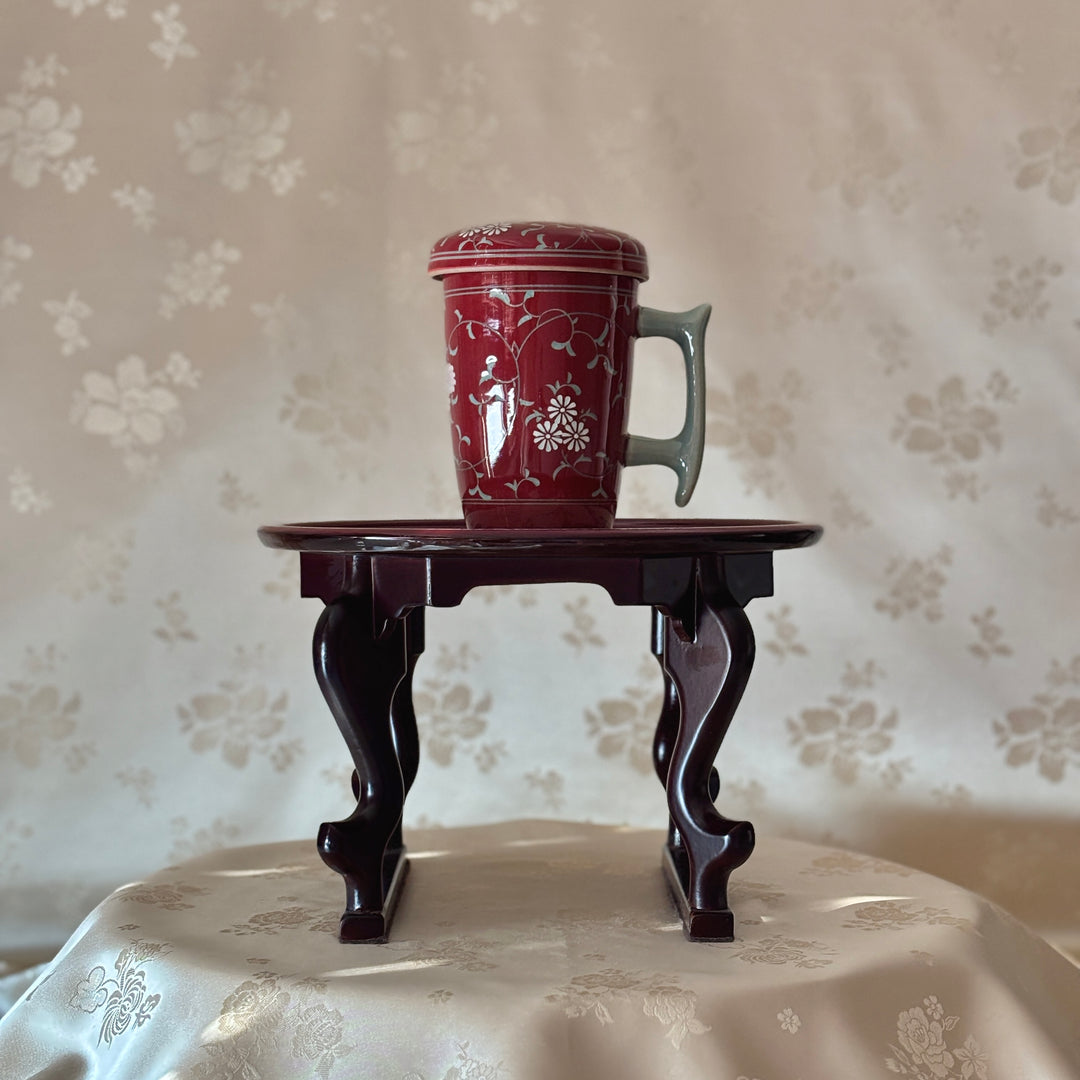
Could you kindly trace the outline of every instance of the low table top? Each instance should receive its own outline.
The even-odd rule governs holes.
[[[257,535],[267,547],[313,553],[334,554],[471,555],[606,556],[728,554],[770,551],[811,546],[822,536],[822,526],[792,521],[705,519],[621,519],[610,528],[549,529],[468,529],[462,520],[431,520],[337,521],[261,526]]]

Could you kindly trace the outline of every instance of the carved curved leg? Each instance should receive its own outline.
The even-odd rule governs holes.
[[[697,631],[694,640],[687,640],[674,619],[668,619],[665,638],[665,666],[677,689],[682,713],[680,729],[670,756],[667,783],[669,811],[680,836],[685,856],[678,849],[666,851],[665,869],[688,935],[693,940],[732,940],[734,921],[726,900],[729,873],[748,859],[754,847],[754,832],[751,823],[724,818],[713,805],[709,790],[713,762],[746,686],[754,658],[754,636],[743,609],[714,583],[699,592]]]
[[[666,792],[671,753],[679,732],[681,709],[677,688],[664,663],[667,618],[659,608],[653,606],[651,649],[662,669],[664,682],[661,711],[653,743],[653,756],[654,770]],[[673,851],[681,849],[682,841],[673,819],[669,815],[668,845]],[[709,798],[715,800],[719,792],[720,782],[717,770],[713,767],[709,772]]]
[[[314,666],[319,685],[349,749],[356,771],[357,807],[346,820],[322,824],[317,842],[324,863],[344,877],[347,891],[346,908],[340,923],[341,941],[385,941],[407,867],[405,856],[387,860],[385,854],[401,818],[405,790],[390,721],[393,696],[407,669],[404,620],[399,620],[382,640],[374,638],[370,598],[343,595],[327,605],[318,621],[313,642]]]

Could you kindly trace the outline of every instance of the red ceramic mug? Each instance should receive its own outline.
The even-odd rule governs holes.
[[[664,464],[678,475],[677,506],[686,505],[696,484],[704,448],[704,334],[711,308],[707,304],[679,314],[637,306],[637,284],[648,277],[645,250],[635,238],[608,229],[551,223],[521,223],[480,226],[445,236],[432,249],[428,274],[444,282],[446,344],[453,444],[465,521],[469,528],[568,528],[613,525],[621,470],[623,465]],[[655,440],[626,434],[634,338],[665,335],[678,343],[684,355],[687,387],[685,423],[676,438]]]

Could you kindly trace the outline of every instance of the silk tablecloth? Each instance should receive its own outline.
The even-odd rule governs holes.
[[[1000,908],[954,885],[897,864],[808,843],[763,837],[752,859],[731,881],[737,940],[722,945],[686,942],[658,869],[662,835],[651,830],[530,821],[463,829],[435,829],[409,834],[412,872],[388,945],[342,945],[334,937],[343,897],[340,879],[322,865],[310,841],[219,850],[118,889],[93,912],[0,1026],[0,1074],[7,1080],[108,1077],[112,1080],[329,1080],[333,1077],[426,1080],[708,1077],[734,1080],[906,1076],[929,1080],[1058,1080],[1080,1076],[1080,970]]]

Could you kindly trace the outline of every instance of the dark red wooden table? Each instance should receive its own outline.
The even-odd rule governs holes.
[[[653,748],[654,767],[667,795],[670,826],[661,861],[687,936],[695,940],[733,940],[733,917],[726,900],[729,874],[748,859],[755,843],[752,824],[723,817],[714,806],[719,784],[713,763],[744,690],[754,659],[754,635],[743,609],[753,597],[772,595],[772,552],[811,545],[822,535],[820,526],[785,521],[648,520],[618,520],[614,527],[555,531],[469,530],[459,521],[334,522],[265,526],[258,533],[265,546],[301,552],[301,596],[321,598],[325,605],[314,634],[314,663],[319,684],[353,757],[356,810],[346,819],[321,825],[317,845],[326,864],[344,877],[348,894],[340,925],[341,941],[385,941],[408,867],[401,829],[403,806],[419,764],[419,743],[412,699],[412,673],[423,648],[424,607],[457,606],[471,588],[482,585],[563,582],[596,583],[619,605],[649,605],[652,609],[652,648],[662,667],[665,690]]]

